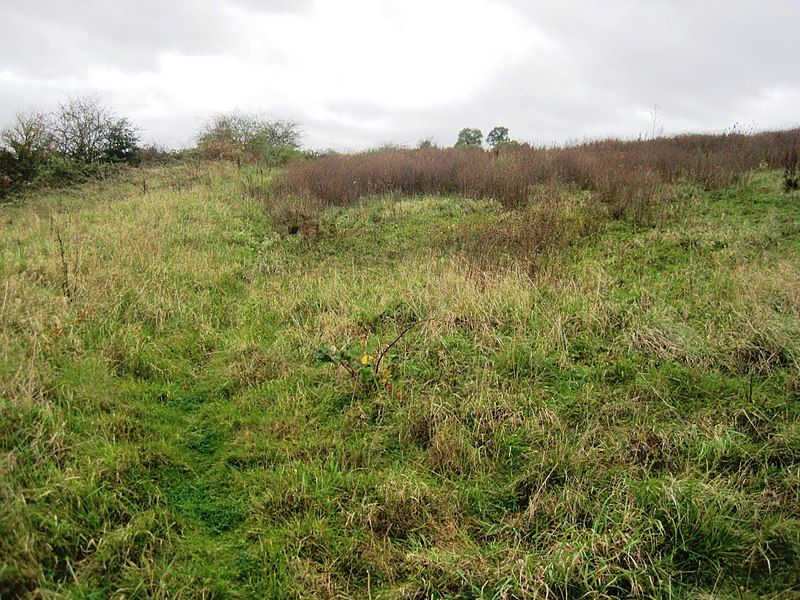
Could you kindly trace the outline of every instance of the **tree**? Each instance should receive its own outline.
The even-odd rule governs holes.
[[[119,162],[138,163],[140,149],[137,130],[128,119],[117,117],[94,96],[71,97],[53,113],[27,112],[19,113],[11,123],[0,132],[0,195],[8,194],[24,184],[45,185],[58,185],[83,181],[101,171],[93,167],[98,163]]]
[[[140,160],[141,149],[139,145],[139,136],[136,129],[127,118],[122,118],[115,121],[108,130],[106,138],[106,143],[103,155],[103,162],[119,163],[138,164]]]
[[[495,126],[486,137],[486,142],[493,148],[497,148],[502,145],[506,144],[510,141],[508,134],[509,132],[508,128],[501,126]]]
[[[93,96],[71,97],[59,106],[54,119],[54,132],[58,148],[61,154],[68,158],[87,163],[99,162],[103,156],[108,145],[108,137],[116,121],[111,111],[102,104],[99,99]]]
[[[417,148],[421,149],[435,147],[435,145],[432,138],[431,137],[427,137],[420,140],[417,145]]]
[[[20,181],[29,181],[35,177],[39,166],[53,151],[54,141],[50,123],[46,114],[33,111],[18,113],[10,125],[0,132],[0,141],[6,152],[3,162],[3,169],[7,176],[13,180]]]
[[[197,148],[209,158],[224,158],[231,159],[247,155],[252,158],[267,159],[295,151],[299,148],[302,133],[298,123],[290,120],[268,118],[261,114],[237,110],[229,113],[218,114],[203,125],[198,136]]]
[[[298,148],[300,143],[301,133],[298,123],[293,121],[281,119],[261,119],[254,123],[255,132],[252,136],[249,143],[256,148],[266,145],[276,147]]]
[[[472,128],[464,128],[459,132],[455,147],[480,147],[482,143],[483,135],[480,129]]]
[[[655,139],[662,136],[664,132],[664,127],[661,113],[659,105],[657,103],[649,112],[651,120],[650,124],[651,128],[650,139]]]

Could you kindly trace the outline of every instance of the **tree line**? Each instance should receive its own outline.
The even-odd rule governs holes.
[[[140,131],[129,118],[120,116],[95,96],[78,96],[67,99],[51,112],[28,111],[20,112],[0,132],[0,200],[27,189],[50,186],[64,186],[103,176],[121,166],[135,166],[145,163],[161,163],[192,159],[229,160],[275,166],[284,164],[293,157],[303,154],[300,149],[302,133],[298,122],[273,118],[262,113],[237,110],[213,116],[203,124],[197,133],[195,147],[173,151],[153,145],[142,146]]]
[[[293,158],[337,154],[332,151],[318,153],[301,149],[302,130],[296,121],[271,117],[263,113],[238,110],[214,115],[202,124],[195,137],[195,145],[187,149],[172,151],[154,145],[142,146],[140,131],[129,118],[119,115],[95,96],[76,96],[63,101],[51,112],[26,111],[17,114],[11,122],[0,131],[0,200],[21,191],[37,187],[70,185],[106,175],[110,171],[126,165],[159,164],[190,159],[224,160],[268,166],[284,165]],[[519,144],[509,138],[508,127],[496,126],[484,137],[480,129],[466,127],[460,130],[454,148],[482,148],[484,143],[494,150]],[[419,148],[434,147],[435,143],[429,138],[418,143]]]
[[[59,104],[57,109],[51,112],[28,111],[19,113],[0,133],[0,195],[5,196],[14,191],[29,185],[47,185],[80,182],[107,169],[109,164],[137,164],[140,159],[139,133],[127,118],[118,116],[95,97],[72,97]]]

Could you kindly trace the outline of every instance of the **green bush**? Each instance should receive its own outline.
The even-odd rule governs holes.
[[[226,160],[246,161],[273,166],[282,165],[298,154],[301,132],[297,123],[289,120],[268,118],[260,114],[238,111],[217,115],[203,125],[199,134],[196,149],[204,158],[215,160],[221,159]]]
[[[75,159],[53,154],[38,165],[37,173],[31,182],[34,187],[47,186],[56,186],[71,185],[85,182],[100,173],[100,167]]]
[[[139,164],[141,157],[141,149],[139,145],[139,137],[135,128],[125,117],[115,122],[108,130],[107,135],[106,146],[101,161],[105,163],[125,163],[134,165]]]
[[[138,131],[127,118],[118,118],[95,97],[74,97],[61,104],[55,113],[21,112],[0,132],[0,199],[24,189],[45,186],[59,186],[80,183],[92,177],[108,174],[103,165],[122,164],[138,165],[141,158]]]

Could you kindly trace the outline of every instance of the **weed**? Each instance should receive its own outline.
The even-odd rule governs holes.
[[[341,367],[349,376],[353,383],[376,390],[392,388],[392,382],[397,379],[398,372],[397,363],[400,358],[396,355],[389,355],[390,351],[414,328],[425,321],[415,321],[407,326],[392,340],[374,355],[358,350],[352,345],[339,350],[336,346],[322,346],[316,349],[313,354],[316,361],[323,363],[332,363]]]

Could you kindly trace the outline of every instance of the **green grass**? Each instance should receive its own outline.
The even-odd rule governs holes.
[[[370,198],[351,208],[325,211],[319,237],[289,236],[244,189],[254,182],[227,165],[148,171],[149,193],[143,196],[139,178],[41,195],[0,212],[0,593],[4,597],[310,597],[373,598],[652,597],[720,598],[795,597],[800,584],[800,196],[782,193],[779,173],[764,172],[720,193],[694,192],[655,227],[617,221],[519,268],[477,269],[458,240],[503,217],[496,203],[455,198]],[[376,356],[408,326],[419,321],[387,354],[392,384],[355,384],[343,368],[315,360],[315,350],[330,345]],[[69,284],[65,283],[57,236],[63,239]]]

